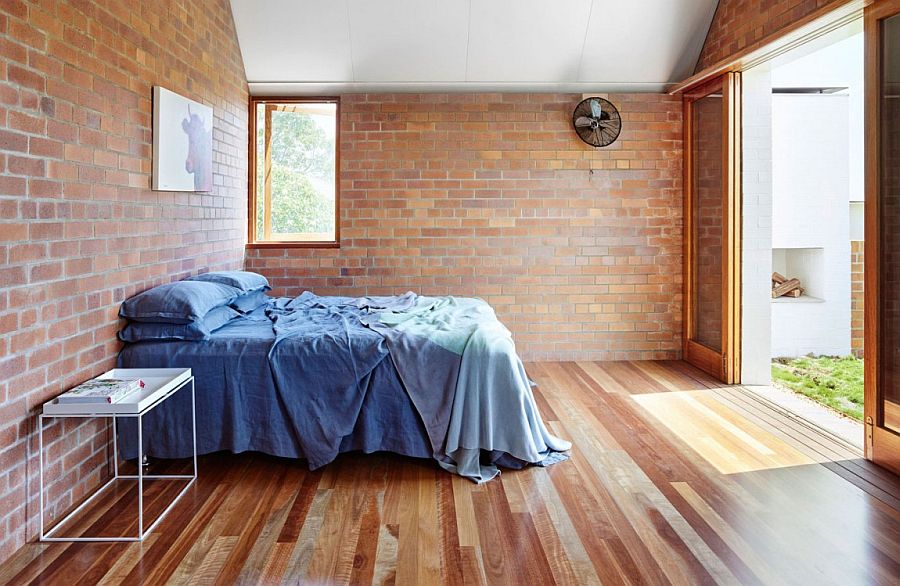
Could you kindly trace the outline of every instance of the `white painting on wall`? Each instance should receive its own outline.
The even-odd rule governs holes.
[[[213,110],[209,107],[184,97],[159,86],[153,86],[153,160],[152,189],[163,191],[190,191],[207,192],[212,190],[213,177],[212,168],[212,138]]]

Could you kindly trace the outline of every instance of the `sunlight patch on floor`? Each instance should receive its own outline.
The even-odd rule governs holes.
[[[723,474],[729,474],[812,464],[816,462],[790,445],[736,413],[715,399],[712,390],[699,390],[635,395],[631,398],[651,414],[708,462]]]

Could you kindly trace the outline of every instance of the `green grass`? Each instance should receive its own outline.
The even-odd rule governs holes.
[[[850,417],[862,421],[863,417],[863,360],[850,356],[846,357],[808,356],[800,358],[778,358],[773,360],[772,369],[772,377],[775,383],[799,393]]]

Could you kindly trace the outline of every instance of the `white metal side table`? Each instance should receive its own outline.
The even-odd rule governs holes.
[[[197,456],[195,399],[194,378],[190,369],[174,368],[150,369],[116,369],[104,373],[100,378],[141,378],[146,386],[115,403],[60,403],[55,399],[44,404],[39,419],[39,462],[40,518],[39,525],[41,541],[90,541],[97,542],[142,541],[163,519],[197,479]],[[113,422],[113,458],[115,471],[113,477],[62,519],[49,531],[45,533],[44,522],[45,503],[44,492],[44,420],[51,418],[89,418],[94,417],[111,418]],[[193,474],[144,474],[141,458],[143,453],[143,441],[142,422],[143,417],[164,401],[189,385],[191,394],[191,419],[193,446]],[[56,531],[62,527],[90,502],[119,480],[138,480],[138,536],[102,536],[68,537],[55,535]],[[185,486],[148,528],[144,528],[143,488],[145,480],[189,480]],[[117,420],[122,417],[137,419],[137,451],[138,457],[137,474],[127,475],[119,474]]]

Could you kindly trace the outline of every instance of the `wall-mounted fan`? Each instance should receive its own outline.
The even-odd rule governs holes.
[[[621,118],[615,106],[607,100],[599,97],[591,97],[583,100],[577,105],[573,113],[573,125],[577,134],[582,141],[594,147],[604,147],[613,143],[619,136],[621,129]]]

